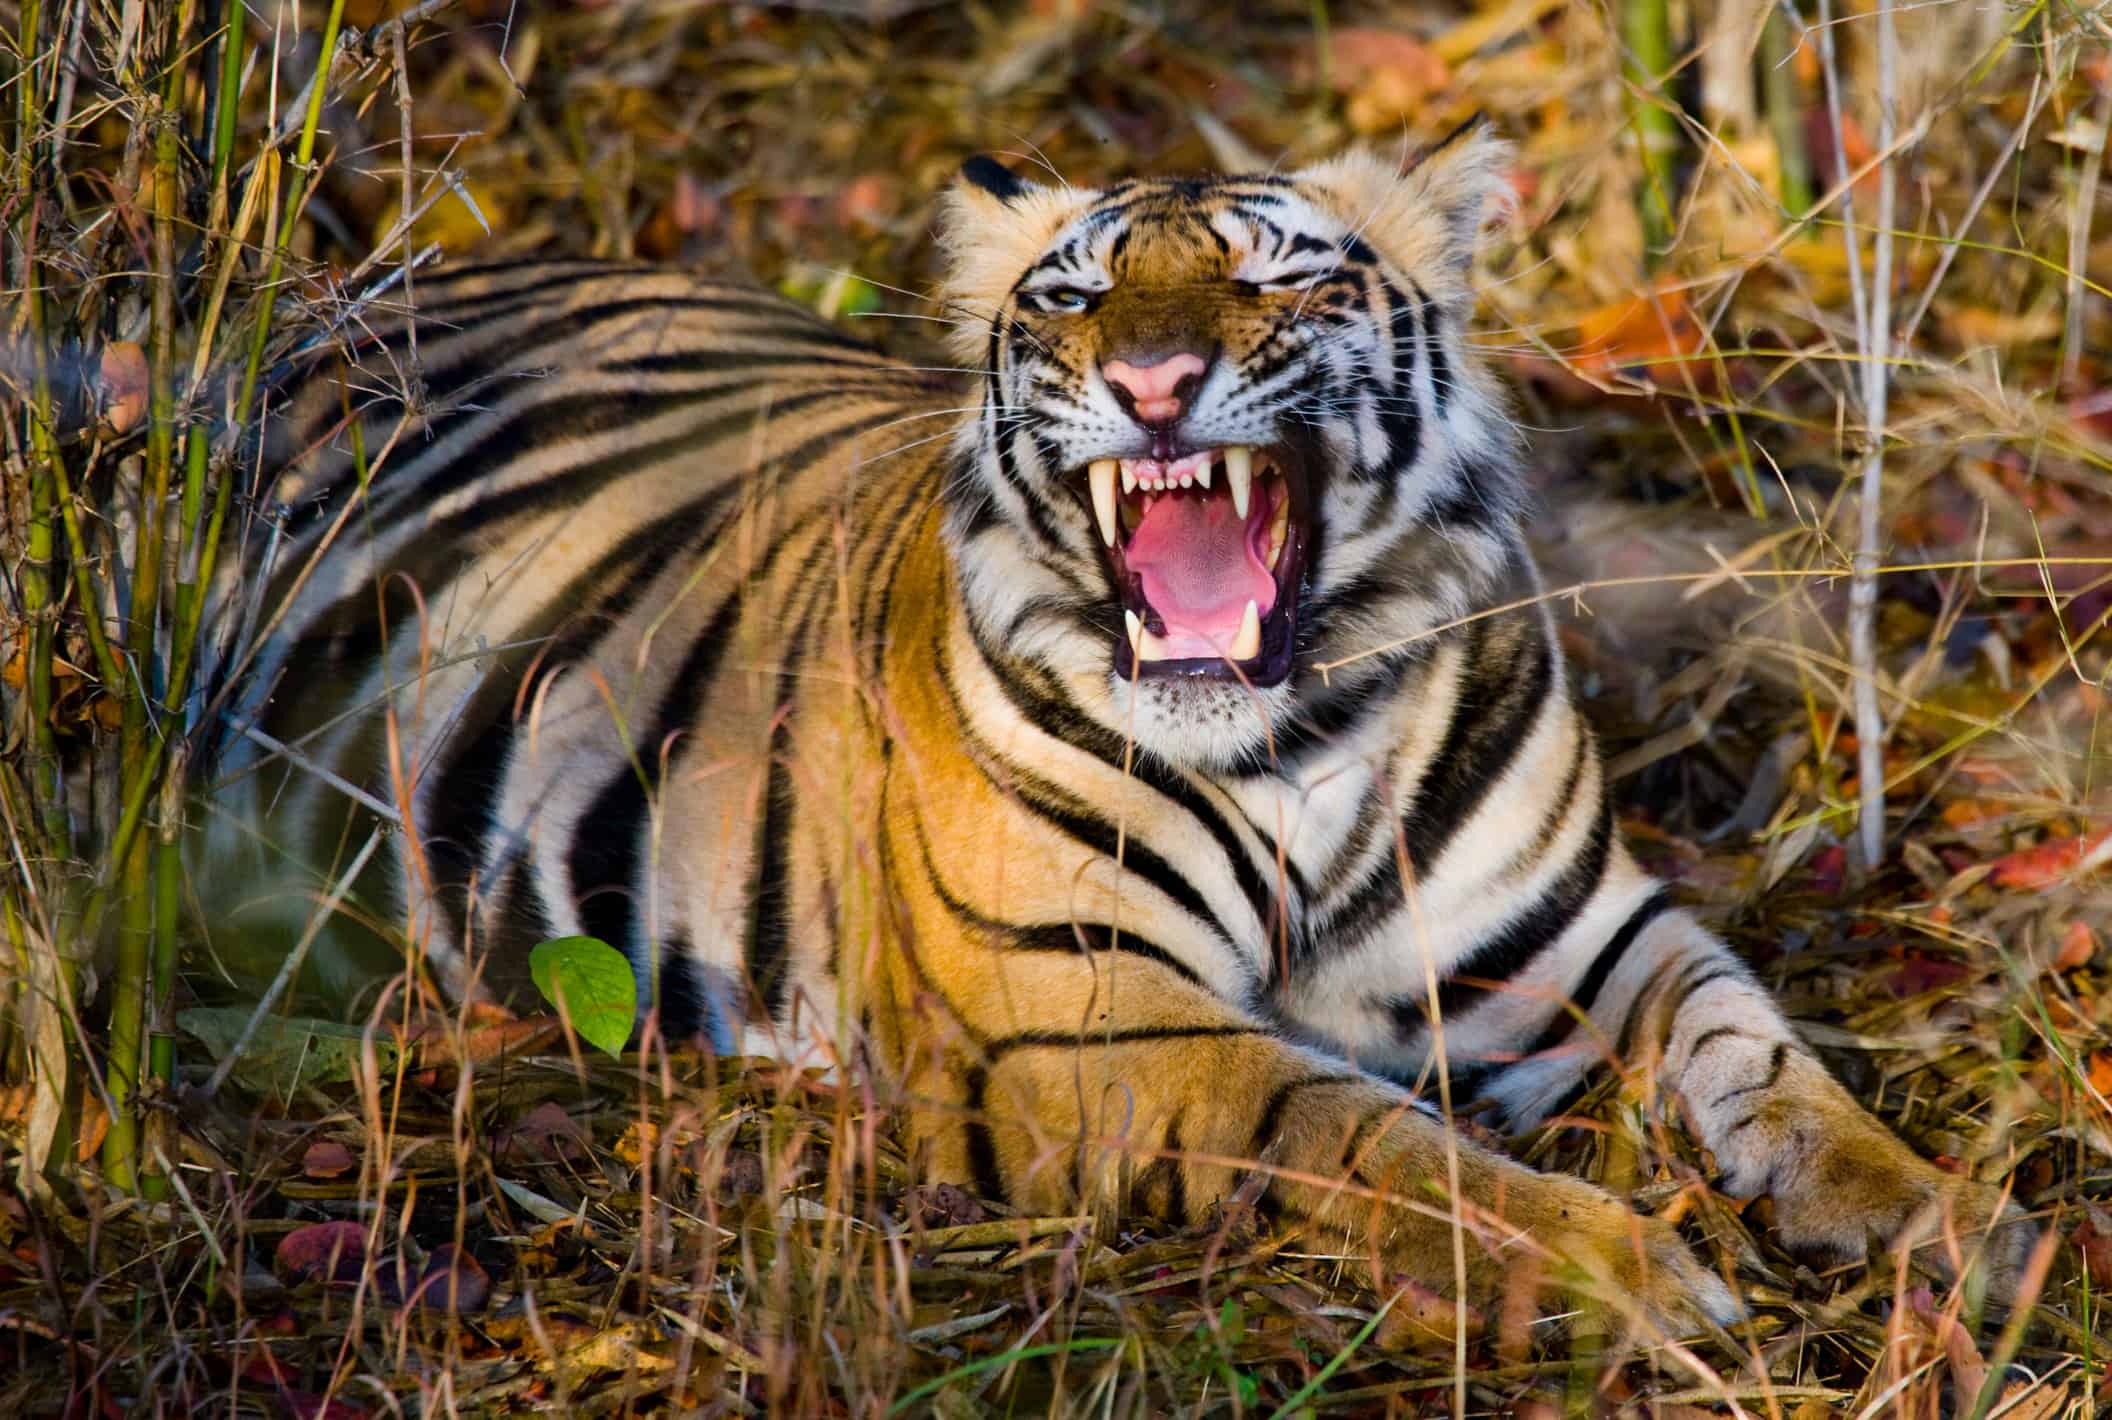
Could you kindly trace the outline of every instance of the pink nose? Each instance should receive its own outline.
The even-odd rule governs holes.
[[[1145,423],[1167,423],[1178,417],[1182,410],[1182,401],[1175,392],[1184,379],[1202,376],[1207,363],[1197,354],[1182,352],[1142,365],[1120,360],[1105,361],[1100,368],[1106,380],[1129,395],[1136,418]]]

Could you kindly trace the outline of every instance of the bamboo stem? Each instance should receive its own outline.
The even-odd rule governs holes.
[[[1797,218],[1809,210],[1813,200],[1811,167],[1805,128],[1805,98],[1792,61],[1797,45],[1789,16],[1780,5],[1772,7],[1762,31],[1760,56],[1767,121],[1777,154],[1779,199],[1788,213]]]
[[[1642,179],[1636,197],[1644,232],[1646,266],[1654,265],[1670,242],[1674,229],[1675,194],[1672,158],[1678,139],[1677,123],[1663,92],[1663,80],[1674,64],[1670,7],[1666,0],[1624,0],[1618,12],[1629,122],[1636,137]]]

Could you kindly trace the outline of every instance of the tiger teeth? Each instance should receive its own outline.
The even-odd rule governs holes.
[[[1240,628],[1228,651],[1228,658],[1237,661],[1249,660],[1258,655],[1261,647],[1260,620],[1256,600],[1248,599]]]
[[[1105,546],[1115,546],[1117,539],[1117,487],[1118,469],[1117,460],[1111,459],[1094,460],[1088,468],[1092,500],[1100,532]]]
[[[1164,638],[1146,629],[1138,613],[1125,608],[1124,615],[1126,628],[1135,663],[1168,659],[1168,648]]]
[[[1120,469],[1122,490],[1125,495],[1134,492],[1138,485],[1138,479],[1132,467],[1126,460],[1120,462]]]
[[[1252,449],[1246,446],[1228,446],[1223,451],[1226,476],[1236,513],[1243,519],[1247,516],[1251,500],[1252,478]]]
[[[1210,461],[1205,461],[1201,466],[1195,477],[1196,482],[1205,490],[1211,489],[1212,483],[1212,465]]]

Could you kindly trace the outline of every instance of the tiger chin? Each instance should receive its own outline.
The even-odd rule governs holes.
[[[506,996],[535,940],[587,932],[624,947],[664,1034],[701,1034],[720,1050],[862,1063],[900,1086],[930,1171],[1022,1210],[1068,1209],[1119,1186],[1126,1205],[1187,1226],[1245,1186],[1269,1219],[1367,1249],[1378,1268],[1487,1305],[1523,1277],[1579,1287],[1665,1331],[1736,1316],[1733,1291],[1664,1223],[1575,1178],[1533,1171],[1448,1129],[1433,1080],[1529,1126],[1605,1066],[1649,1073],[1738,1198],[1769,1193],[1784,1243],[1842,1258],[1911,1243],[1937,1272],[1977,1268],[1995,1298],[2013,1294],[2033,1230],[1995,1187],[1936,1169],[1869,1116],[1805,1048],[1761,984],[1625,852],[1520,531],[1519,449],[1499,395],[1467,345],[1471,260],[1507,149],[1473,128],[1406,168],[1354,154],[1293,173],[1042,186],[978,157],[943,199],[944,304],[969,384],[901,366],[763,293],[643,267],[539,263],[420,275],[416,313],[378,311],[341,357],[366,372],[420,366],[419,406],[356,380],[372,469],[350,457],[340,376],[317,367],[266,434],[271,538],[222,588],[231,626],[256,586],[277,630],[241,668],[236,715],[411,809],[413,833],[366,895],[468,996]],[[326,780],[262,758],[234,791],[328,845],[363,811]]]

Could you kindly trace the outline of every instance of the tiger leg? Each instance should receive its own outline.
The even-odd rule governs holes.
[[[1181,1226],[1203,1220],[1257,1168],[1268,1180],[1258,1205],[1263,1214],[1372,1251],[1384,1268],[1450,1295],[1456,1288],[1450,1179],[1455,1168],[1465,1227],[1466,1294],[1476,1306],[1493,1303],[1513,1276],[1562,1277],[1659,1328],[1688,1332],[1700,1315],[1726,1321],[1738,1311],[1725,1285],[1700,1264],[1668,1223],[1636,1214],[1605,1192],[1575,1177],[1540,1173],[1455,1135],[1395,1086],[1285,1040],[1257,1021],[1156,963],[1019,953],[1003,955],[986,973],[986,1005],[975,1047],[936,1068],[962,1082],[965,1127],[934,1132],[940,1174],[974,1178],[984,1191],[1032,1211],[1064,1210],[1104,1193],[1133,1170],[1132,1204]]]
[[[1954,1280],[1978,1253],[1991,1297],[2012,1299],[2035,1233],[1997,1188],[1945,1171],[1922,1158],[1858,1103],[1800,1042],[1770,993],[1724,945],[1682,911],[1665,911],[1648,933],[1658,950],[1620,1044],[1627,1063],[1651,1066],[1675,1094],[1691,1131],[1723,1169],[1722,1189],[1735,1198],[1771,1194],[1778,1233],[1791,1249],[1834,1260],[1861,1259],[1872,1246],[1911,1250],[1932,1269]]]

